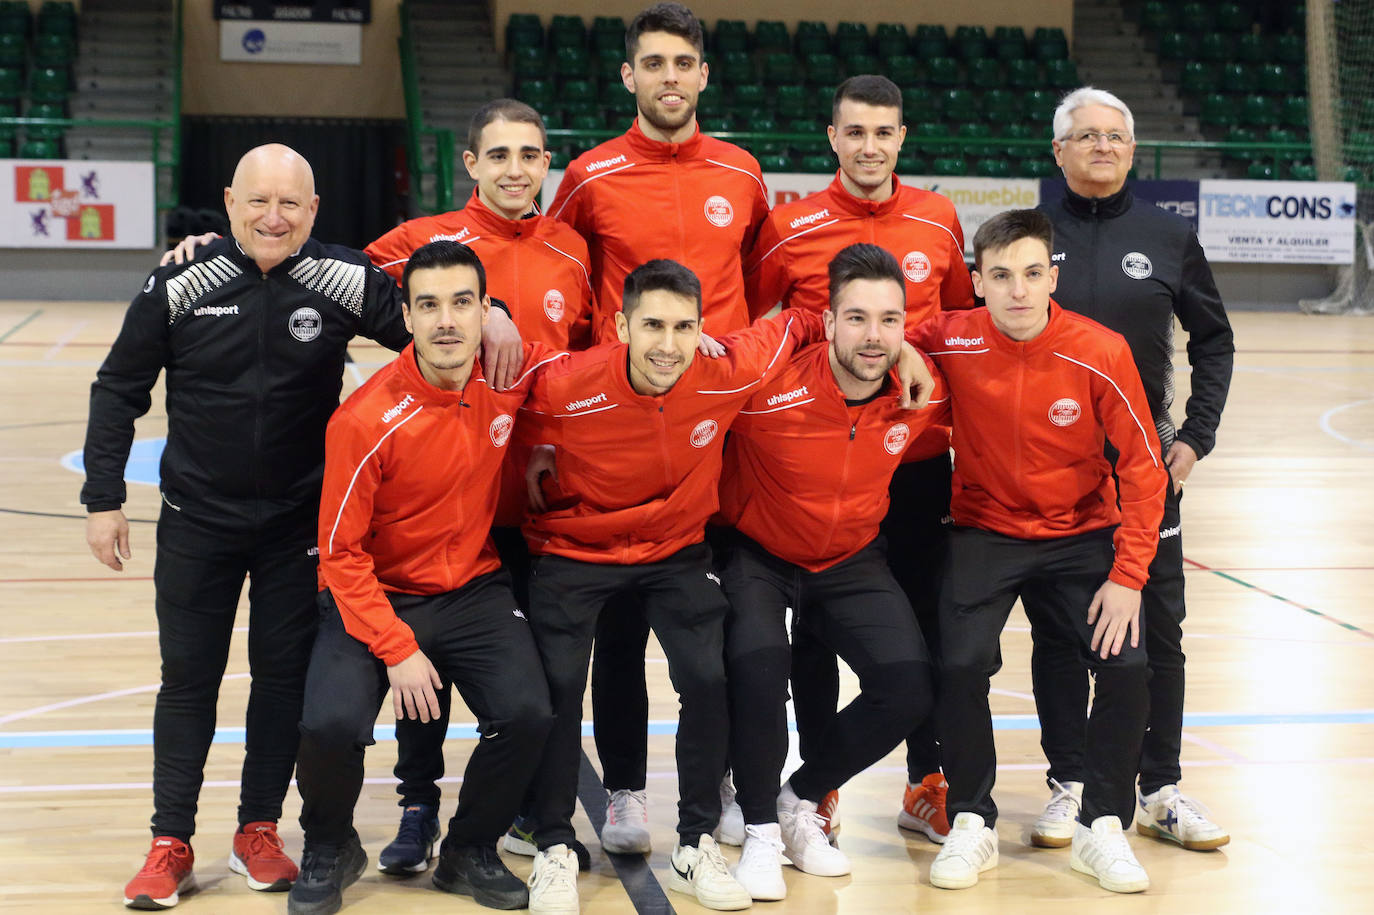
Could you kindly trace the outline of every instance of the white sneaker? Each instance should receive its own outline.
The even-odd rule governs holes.
[[[1228,844],[1231,839],[1227,831],[1210,820],[1209,813],[1204,806],[1181,793],[1176,785],[1167,785],[1150,795],[1138,795],[1137,832],[1143,835],[1175,842],[1190,850],[1212,850]]]
[[[847,855],[829,843],[824,830],[824,822],[815,803],[798,797],[788,782],[780,790],[777,804],[781,836],[787,857],[797,869],[812,875],[834,877],[850,874],[852,867]]]
[[[1090,828],[1080,822],[1076,827],[1071,849],[1070,864],[1075,871],[1095,877],[1102,888],[1119,893],[1144,892],[1149,886],[1148,875],[1136,859],[1123,832],[1119,818],[1115,816],[1102,816],[1094,820]]]
[[[559,844],[538,852],[534,859],[533,869],[528,880],[529,892],[528,910],[535,915],[575,915],[581,910],[576,881],[578,866],[576,854],[565,845]]]
[[[613,792],[608,800],[605,824],[601,836],[603,851],[618,854],[647,854],[652,850],[648,825],[646,792],[620,789]]]
[[[1083,783],[1075,781],[1062,783],[1050,778],[1052,797],[1033,826],[1031,832],[1031,844],[1040,847],[1060,848],[1070,845],[1074,836],[1082,801]]]
[[[780,854],[784,849],[779,825],[775,823],[747,825],[740,860],[734,871],[735,877],[755,901],[776,901],[786,898],[786,885],[783,878]]]
[[[672,854],[669,888],[693,896],[705,907],[717,910],[737,910],[751,908],[752,896],[731,874],[716,842],[707,833],[700,836],[699,847],[679,845]]]
[[[741,846],[746,842],[746,826],[742,810],[737,802],[731,774],[727,772],[720,785],[721,815],[715,834],[716,841],[722,845]]]
[[[999,860],[998,837],[994,830],[984,825],[984,819],[976,814],[964,812],[957,815],[943,845],[931,865],[929,876],[932,886],[948,889],[960,889],[974,886],[978,882],[979,874],[996,866]]]

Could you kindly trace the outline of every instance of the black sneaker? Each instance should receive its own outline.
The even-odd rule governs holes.
[[[424,804],[405,806],[396,837],[381,853],[378,860],[378,869],[386,874],[404,876],[422,872],[428,869],[434,846],[440,832],[436,806]]]
[[[445,892],[472,896],[478,904],[495,909],[523,909],[529,905],[528,889],[525,882],[508,870],[497,853],[494,844],[477,846],[455,846],[442,849],[433,878],[434,885]]]
[[[288,896],[288,915],[331,915],[341,909],[343,889],[355,882],[367,867],[367,857],[355,832],[344,846],[305,845],[299,875]]]

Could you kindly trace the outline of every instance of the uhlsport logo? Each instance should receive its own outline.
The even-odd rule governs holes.
[[[291,334],[295,339],[301,342],[309,342],[318,337],[322,328],[322,319],[320,313],[312,307],[304,306],[294,311],[290,317],[288,326]]]
[[[1057,426],[1066,427],[1076,422],[1081,417],[1081,408],[1078,402],[1071,398],[1062,398],[1052,403],[1047,414],[1051,422]]]
[[[1152,262],[1145,254],[1138,252],[1129,252],[1122,259],[1121,266],[1124,273],[1129,277],[1139,280],[1148,278],[1152,273]]]
[[[407,407],[415,402],[413,395],[407,394],[402,400],[388,409],[383,413],[381,418],[384,423],[389,423],[403,412]]]
[[[896,455],[901,453],[905,447],[910,435],[910,431],[908,425],[904,423],[896,423],[888,429],[884,437],[883,444],[884,448],[889,454]]]
[[[968,347],[985,345],[983,336],[973,337],[952,336],[945,339],[944,344],[947,346],[964,346]]]
[[[227,306],[202,306],[193,310],[192,314],[195,316],[204,316],[219,317],[229,315],[239,315],[240,313],[238,304]]]
[[[508,441],[513,428],[513,418],[508,414],[501,414],[492,420],[489,429],[489,435],[495,447],[502,448]]]
[[[705,216],[710,223],[718,227],[725,227],[731,224],[734,214],[732,204],[725,198],[718,195],[713,195],[706,200],[704,207]]]
[[[792,220],[789,224],[789,228],[796,229],[816,223],[823,219],[829,218],[830,214],[827,208]]]
[[[702,448],[709,444],[715,437],[719,428],[716,421],[707,419],[701,422],[693,429],[690,440],[693,447]]]
[[[543,311],[549,320],[556,323],[561,320],[565,312],[565,298],[559,289],[549,289],[545,294],[543,300]]]
[[[783,393],[776,394],[769,397],[766,402],[768,406],[790,403],[809,394],[808,388],[804,385],[802,387]]]
[[[902,270],[907,279],[914,283],[924,282],[931,274],[931,262],[927,255],[920,251],[911,251],[906,254],[902,261]]]
[[[607,402],[608,398],[604,392],[600,392],[595,395],[590,397],[569,402],[565,405],[565,409],[570,412],[575,411],[601,403]]]

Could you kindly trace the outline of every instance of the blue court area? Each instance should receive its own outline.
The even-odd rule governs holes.
[[[165,436],[155,438],[137,439],[133,442],[124,475],[126,481],[130,483],[154,486],[158,486],[160,481],[159,469],[161,456],[166,442]],[[61,465],[71,471],[84,476],[85,471],[82,452],[78,450],[68,453],[61,458]]]

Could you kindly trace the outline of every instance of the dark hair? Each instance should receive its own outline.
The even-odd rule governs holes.
[[[540,114],[528,104],[511,98],[499,98],[485,104],[475,112],[470,122],[468,133],[467,148],[475,155],[480,153],[481,134],[484,128],[493,121],[500,120],[518,123],[528,123],[538,128],[541,139],[541,146],[547,146],[547,136],[544,122]]]
[[[410,291],[410,277],[415,270],[442,268],[457,266],[468,266],[475,270],[478,280],[478,297],[486,297],[486,276],[484,267],[478,255],[468,246],[449,240],[440,240],[426,244],[412,252],[404,270],[402,280],[402,296],[407,305],[411,304]]]
[[[698,318],[701,314],[702,297],[700,280],[692,271],[678,262],[667,259],[653,259],[634,269],[624,280],[622,309],[628,319],[644,293],[652,291],[665,291],[692,299],[696,302]]]
[[[901,289],[904,301],[906,292],[903,272],[894,256],[886,250],[874,244],[856,243],[841,249],[830,262],[828,267],[830,303],[833,310],[841,291],[849,282],[862,279],[877,280],[892,280]]]
[[[632,20],[625,33],[626,60],[633,67],[641,34],[652,32],[662,32],[679,36],[693,45],[699,56],[704,52],[704,36],[701,23],[688,7],[676,2],[660,2],[642,11]]]
[[[892,107],[897,109],[899,125],[901,123],[903,103],[901,92],[897,85],[885,76],[866,74],[850,77],[840,84],[834,94],[832,108],[832,123],[838,126],[840,104],[846,99],[878,107]]]
[[[975,233],[973,240],[975,269],[981,270],[983,253],[988,250],[1001,250],[1024,238],[1037,238],[1045,244],[1047,251],[1053,251],[1053,227],[1049,217],[1037,209],[1005,210],[982,224]]]

